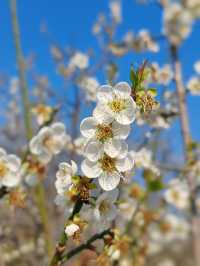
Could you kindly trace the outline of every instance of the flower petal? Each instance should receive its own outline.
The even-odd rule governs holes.
[[[112,126],[113,134],[115,138],[124,139],[126,139],[128,136],[130,132],[130,125],[124,125],[117,123],[119,122],[113,121]]]
[[[114,93],[119,96],[122,97],[129,97],[131,93],[131,88],[127,82],[120,82],[116,84],[114,88]]]
[[[106,103],[110,100],[112,100],[113,89],[112,86],[108,85],[103,85],[99,87],[97,93],[97,100],[101,102],[102,103]]]
[[[86,147],[85,149],[85,153],[84,153],[87,158],[91,161],[93,162],[99,160],[102,156],[104,151],[103,149],[103,145],[101,143],[97,142],[89,142]]]
[[[53,134],[57,136],[60,136],[66,133],[65,132],[66,129],[64,124],[60,122],[57,122],[51,125],[51,129],[53,130]]]
[[[123,140],[121,140],[121,147],[120,152],[118,156],[119,159],[121,159],[127,156],[128,150],[128,144]]]
[[[89,117],[84,119],[83,119],[80,125],[80,130],[82,135],[87,138],[91,138],[95,135],[97,123],[96,119],[93,117]]]
[[[2,148],[0,148],[0,158],[6,155],[6,151]]]
[[[120,152],[121,148],[121,140],[117,139],[113,139],[109,140],[110,141],[104,143],[104,149],[105,153],[111,157],[112,158],[114,158],[118,156]]]
[[[87,159],[86,159],[82,162],[81,167],[81,169],[83,173],[83,174],[89,178],[95,178],[101,175],[102,171],[102,170],[99,165],[98,162],[92,162]]]
[[[116,172],[114,172],[111,174],[105,173],[105,172],[99,177],[98,182],[99,180],[99,184],[103,190],[108,191],[115,189],[118,185],[120,181],[121,176],[120,173]]]
[[[134,165],[134,162],[131,156],[130,155],[129,153],[126,158],[120,159],[116,161],[116,167],[119,172],[124,172],[128,171],[132,169]]]
[[[102,105],[97,105],[93,112],[93,115],[98,122],[99,123],[110,123],[112,122],[114,118],[108,113],[108,109],[106,109],[106,106]]]
[[[120,112],[116,114],[116,116],[115,118],[117,122],[123,125],[128,125],[132,123],[135,119],[136,109],[136,104],[134,100],[130,97],[127,99],[126,100],[126,108]]]
[[[37,155],[41,153],[41,149],[42,147],[41,140],[38,136],[34,136],[31,140],[29,145],[30,147],[30,149],[32,153]]]
[[[21,160],[16,156],[11,154],[12,155],[8,155],[7,158],[7,162],[9,169],[13,172],[15,172],[19,170],[21,164]]]
[[[20,175],[12,172],[9,172],[8,175],[5,176],[2,180],[2,184],[7,187],[14,187],[18,185],[20,183],[21,177]]]

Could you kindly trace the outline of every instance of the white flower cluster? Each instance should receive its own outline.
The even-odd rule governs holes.
[[[130,124],[135,120],[136,104],[131,96],[131,89],[128,83],[124,82],[120,82],[113,87],[108,85],[104,85],[99,88],[97,92],[97,105],[93,112],[93,116],[84,119],[80,126],[81,133],[86,139],[86,145],[84,154],[86,158],[82,163],[81,167],[84,174],[85,175],[90,178],[97,178],[101,187],[105,190],[111,190],[117,187],[122,177],[123,179],[123,173],[132,169],[134,163],[132,158],[128,152],[128,146],[125,140],[128,136],[130,131]]]
[[[96,96],[97,88],[99,87],[99,83],[98,82],[95,78],[87,76],[85,76],[81,78],[78,83],[79,87],[85,91],[86,95],[86,100],[91,101],[96,101]]]
[[[117,23],[121,23],[122,19],[121,5],[119,0],[112,0],[110,3],[110,4],[109,8],[110,6],[111,15],[115,22]]]
[[[160,172],[158,168],[154,165],[152,157],[152,152],[146,148],[142,148],[138,151],[131,151],[130,153],[133,159],[134,157],[135,161],[135,166],[138,168],[142,168],[151,170],[151,171],[157,175],[160,175]]]
[[[140,30],[136,36],[135,36],[133,32],[129,31],[125,34],[124,39],[123,39],[125,44],[129,47],[132,48],[137,51],[142,51],[147,50],[155,53],[159,51],[159,44],[154,41],[152,37],[150,32],[146,29],[141,29],[143,30]]]
[[[197,96],[199,96],[200,94],[200,61],[198,61],[194,64],[194,68],[197,75],[190,78],[190,79],[187,84],[187,87],[191,94]]]
[[[10,188],[17,186],[20,183],[21,179],[20,171],[21,165],[21,160],[15,155],[11,154],[7,154],[5,150],[2,148],[0,148],[0,188],[3,186]]]
[[[63,149],[70,137],[66,134],[65,127],[64,123],[56,122],[58,123],[54,123],[50,126],[46,126],[42,128],[36,136],[34,136],[30,142],[30,150],[32,154],[36,155],[38,159],[41,163],[46,164],[50,162],[53,156],[54,155],[59,153]]]
[[[89,59],[87,55],[83,53],[80,52],[76,52],[71,58],[69,62],[69,67],[72,68],[77,68],[81,70],[82,70],[88,67],[89,63]]]
[[[186,38],[187,38],[191,31],[192,26],[193,18],[189,10],[179,3],[174,3],[174,2],[167,5],[164,10],[163,20],[164,22],[164,32],[172,44],[177,45],[178,45]]]
[[[173,73],[170,65],[168,64],[166,64],[162,67],[158,67],[160,66],[156,63],[152,63],[152,69],[153,67],[152,76],[153,81],[166,86],[167,85],[170,83],[173,77]]]
[[[167,190],[165,191],[164,196],[166,202],[174,206],[179,209],[185,209],[189,207],[189,197],[190,195],[188,187],[186,182],[182,181],[178,179],[174,179],[169,182],[169,186]]]

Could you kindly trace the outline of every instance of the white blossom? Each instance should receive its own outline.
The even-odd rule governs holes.
[[[79,226],[77,224],[73,223],[70,224],[65,227],[65,234],[69,237],[73,236],[76,232],[80,230]]]
[[[189,190],[187,184],[183,181],[178,180],[180,179],[173,179],[173,180],[169,182],[169,188],[165,191],[164,196],[165,199],[167,203],[169,203],[177,207],[177,208],[184,209],[188,207],[189,205]]]
[[[57,122],[48,127],[46,126],[41,129],[37,135],[33,137],[30,143],[30,149],[33,154],[37,156],[40,161],[45,164],[49,162],[52,158],[53,155],[60,153],[60,152],[64,147],[66,143],[69,139],[68,134],[67,136],[65,130],[65,126],[63,123]]]
[[[125,157],[123,159],[119,158],[112,158],[105,154],[103,154],[102,158],[101,158],[97,161],[92,162],[91,160],[85,159],[82,163],[81,168],[84,174],[89,178],[98,178],[99,183],[102,188],[107,191],[115,189],[118,185],[120,181],[121,178],[123,178],[122,172],[124,172],[128,171],[132,169],[134,165],[133,160],[129,154]]]
[[[182,6],[181,4],[177,3],[171,3],[165,7],[164,12],[163,21],[164,19],[164,32],[167,36],[172,44],[177,45],[178,45],[190,34],[192,25],[192,17],[189,11]]]
[[[193,77],[188,81],[187,86],[187,87],[191,94],[194,95],[199,96],[200,94],[200,78],[198,77]]]
[[[122,20],[121,9],[121,5],[119,0],[113,0],[110,2],[110,6],[111,14],[113,18],[116,23],[120,23]]]
[[[79,52],[76,52],[71,58],[69,63],[69,67],[75,68],[74,67],[78,68],[82,70],[88,67],[89,63],[89,59],[87,55],[83,53]]]
[[[106,120],[111,122],[114,120],[123,125],[128,125],[132,123],[134,121],[135,117],[136,108],[136,104],[132,98],[131,95],[131,89],[128,83],[124,82],[119,82],[113,87],[108,85],[104,85],[100,87],[97,93],[97,96],[98,104],[94,111],[94,115],[100,123]]]
[[[105,222],[114,220],[117,214],[117,208],[115,204],[116,201],[118,197],[119,193],[118,189],[116,189],[109,192],[105,192],[101,194],[98,198],[96,202],[96,205],[94,211],[94,215],[98,222],[100,219],[100,221]]]
[[[95,161],[101,158],[104,152],[111,157],[116,157],[120,155],[120,157],[124,157],[127,153],[128,149],[127,145],[124,140],[129,135],[130,129],[130,125],[121,125],[115,121],[111,123],[99,123],[95,117],[88,117],[81,122],[80,129],[83,136],[89,140],[85,148],[85,154],[91,161]]]
[[[63,162],[59,164],[59,169],[56,174],[56,179],[55,186],[58,194],[62,195],[69,189],[72,184],[72,176],[74,176],[76,174],[77,170],[77,166],[75,162],[73,161],[71,161],[71,166],[69,163]]]
[[[15,155],[11,154],[7,154],[5,150],[2,148],[0,148],[0,187],[5,186],[9,188],[15,187],[16,186],[20,184],[21,178],[20,172],[21,162],[20,158]]]

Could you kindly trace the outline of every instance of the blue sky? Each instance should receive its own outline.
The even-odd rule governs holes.
[[[37,55],[36,60],[36,66],[38,73],[48,75],[55,87],[59,86],[59,81],[55,74],[55,68],[49,50],[49,40],[56,41],[63,47],[70,44],[83,51],[87,51],[90,46],[98,52],[97,42],[91,32],[91,29],[97,15],[100,11],[104,12],[108,12],[108,0],[50,0],[40,0],[28,1],[18,0],[18,10],[21,32],[21,38],[24,54],[27,56],[34,52]],[[159,35],[162,23],[161,18],[161,12],[158,6],[151,4],[144,6],[138,4],[133,0],[122,0],[123,8],[123,22],[118,31],[117,37],[122,36],[129,28],[136,32],[142,28],[148,28],[153,35]],[[5,73],[9,75],[16,75],[16,64],[15,53],[13,44],[8,0],[0,0],[0,73]],[[200,46],[200,22],[194,24],[194,28],[190,38],[183,43],[180,53],[181,59],[184,65],[184,80],[187,80],[193,72],[193,63],[200,58],[199,48]],[[139,64],[145,59],[152,61],[159,61],[161,64],[169,61],[166,43],[162,43],[160,53],[156,54],[143,53],[141,54],[132,54],[118,61],[120,68],[120,78],[128,81],[130,65],[132,63]],[[188,102],[189,102],[192,134],[195,140],[200,140],[200,125],[199,121],[200,109],[200,97],[189,97]],[[40,32],[40,26],[43,21],[46,24],[50,33],[50,40]],[[105,84],[105,79],[100,81]]]

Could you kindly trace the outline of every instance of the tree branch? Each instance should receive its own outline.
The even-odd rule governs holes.
[[[183,84],[181,64],[179,59],[177,46],[171,45],[170,48],[171,54],[174,70],[176,88],[178,99],[181,126],[184,148],[185,164],[187,166],[191,158],[191,154],[189,148],[191,141],[188,116],[186,100],[186,92]],[[192,176],[189,171],[186,171],[186,178],[189,186],[190,192],[191,201],[192,223],[193,246],[194,250],[195,265],[200,266],[200,220],[198,216],[196,202],[196,193],[195,182]]]
[[[52,259],[50,263],[50,266],[56,266],[60,265],[62,259],[62,255],[65,250],[65,248],[67,240],[67,236],[64,230],[61,235],[58,243],[56,247],[56,250]],[[79,213],[83,205],[83,201],[79,200],[78,199],[74,206],[73,211],[70,217],[69,216],[69,220],[73,220],[74,216]]]

